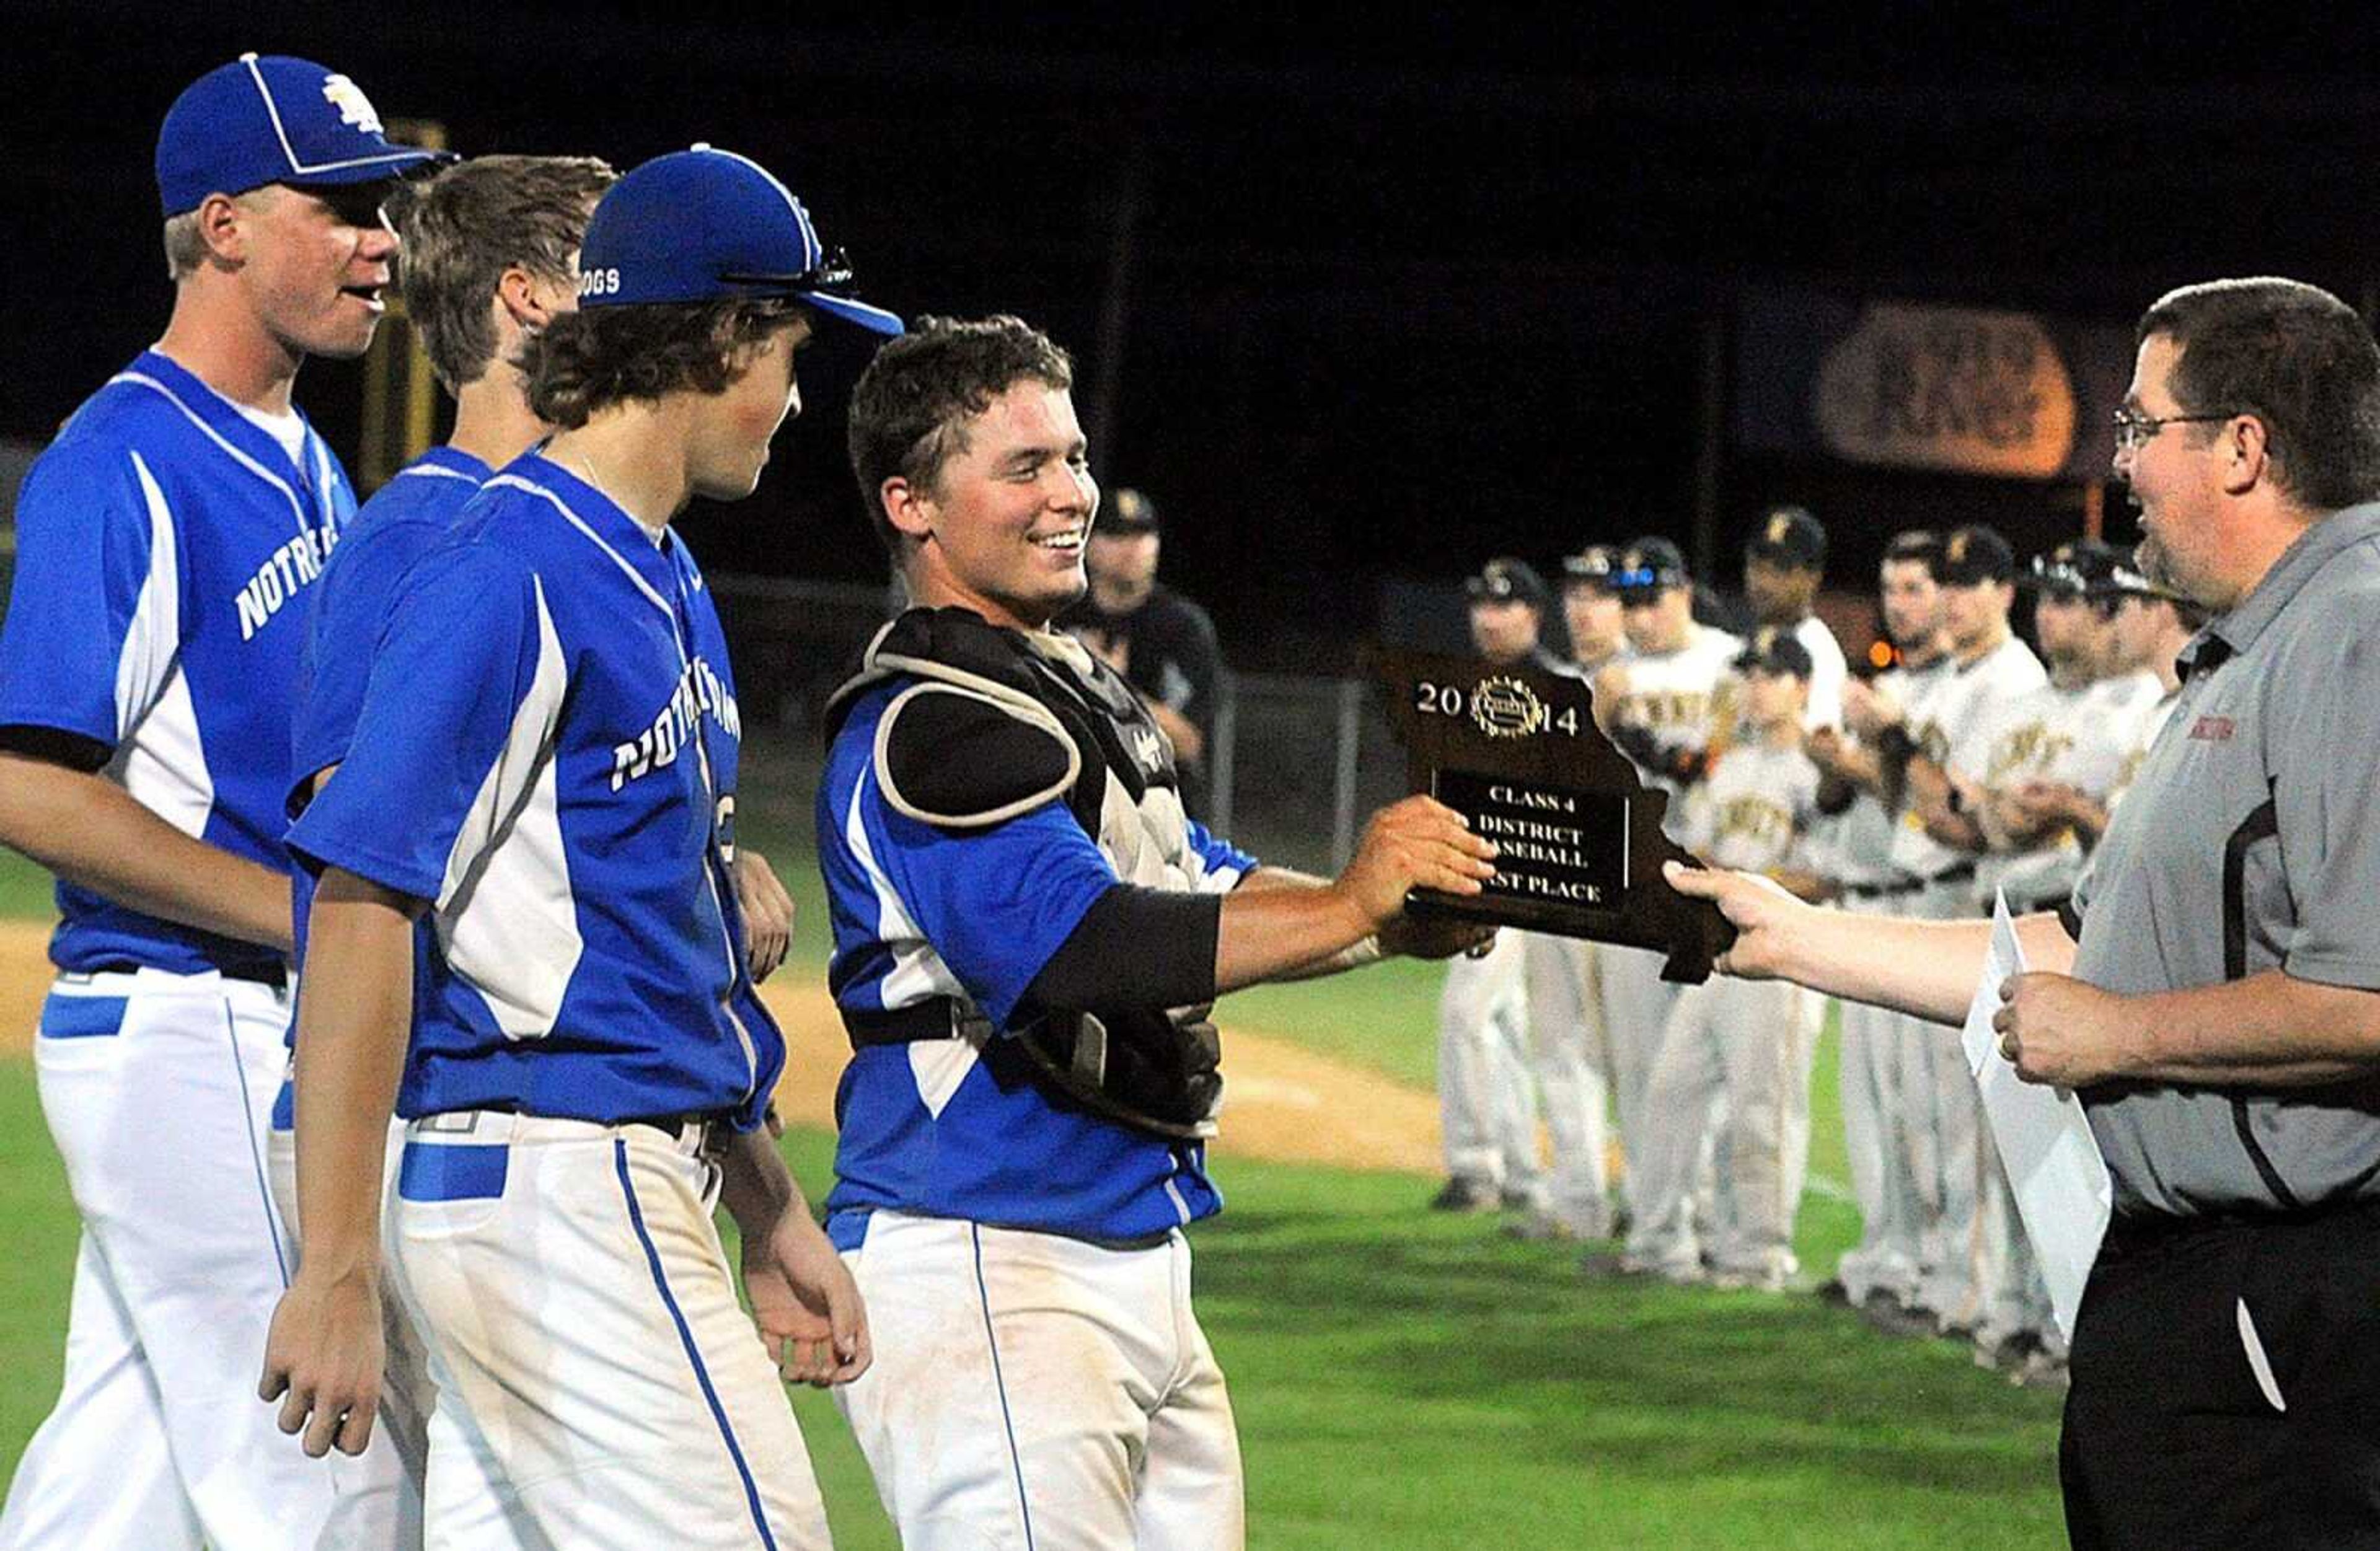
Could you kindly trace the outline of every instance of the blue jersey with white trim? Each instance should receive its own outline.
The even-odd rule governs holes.
[[[982,1048],[963,1038],[857,1048],[838,1086],[838,1182],[828,1201],[830,1233],[845,1248],[861,1241],[867,1214],[880,1207],[1111,1242],[1142,1239],[1216,1213],[1223,1203],[1208,1172],[1204,1143],[1170,1141],[1050,1098],[1019,1050],[1003,1047],[1024,992],[1099,897],[1120,882],[1113,866],[1061,797],[987,829],[948,830],[902,814],[884,799],[873,758],[878,729],[892,698],[917,680],[895,676],[859,694],[829,754],[818,801],[818,835],[834,941],[829,983],[839,1007],[866,1012],[894,1010],[943,995],[965,1000],[990,1020],[997,1033]],[[1228,891],[1256,862],[1190,822],[1190,884],[1203,891]]]
[[[301,604],[357,508],[346,478],[328,447],[309,427],[297,461],[276,439],[175,361],[150,350],[83,404],[28,475],[16,506],[18,545],[10,605],[0,631],[0,724],[69,733],[112,750],[104,773],[166,822],[204,842],[282,872],[289,866],[283,840],[291,701],[307,613]],[[62,880],[51,957],[63,970],[85,972],[129,963],[179,973],[269,973],[282,963],[278,951],[161,920]]]
[[[417,975],[415,1030],[396,1108],[406,1117],[485,1107],[601,1122],[720,1111],[756,1126],[783,1064],[783,1039],[750,984],[730,867],[739,722],[722,627],[698,570],[674,534],[657,541],[604,495],[532,453],[491,479],[444,539],[418,560],[394,597],[346,757],[289,832],[301,865],[334,866],[431,904],[433,936]]]
[[[286,806],[291,818],[302,810],[315,776],[346,757],[393,596],[416,560],[444,537],[492,472],[480,459],[444,446],[431,449],[403,468],[359,509],[317,587],[298,671]],[[315,875],[303,867],[292,869],[293,922],[298,961],[302,965]]]

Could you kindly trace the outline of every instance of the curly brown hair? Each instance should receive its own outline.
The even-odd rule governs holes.
[[[621,402],[658,400],[675,392],[718,394],[743,376],[756,346],[788,326],[808,331],[808,311],[789,298],[765,297],[584,309],[557,318],[529,345],[525,357],[530,409],[540,418],[564,430],[581,428],[593,414]]]

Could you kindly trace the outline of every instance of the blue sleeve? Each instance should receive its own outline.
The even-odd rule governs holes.
[[[37,462],[22,486],[16,510],[18,546],[10,600],[0,635],[0,723],[62,730],[114,747],[164,689],[180,646],[183,599],[173,516],[152,475],[129,448],[75,442],[55,445]]]
[[[415,898],[441,903],[527,794],[557,722],[567,674],[537,576],[484,544],[456,544],[427,556],[404,585],[377,654],[346,760],[288,833],[298,862],[316,871],[332,865]]]
[[[1201,858],[1205,876],[1200,891],[1227,891],[1261,865],[1257,858],[1214,835],[1196,818],[1186,820],[1190,850]]]
[[[862,810],[875,860],[923,936],[981,1011],[1004,1027],[1026,988],[1098,898],[1119,882],[1106,859],[1062,801],[1050,803],[986,830],[945,830],[899,814],[882,801],[872,768],[863,775]]]
[[[292,814],[301,809],[300,792],[319,771],[346,759],[394,598],[415,563],[445,535],[438,524],[393,520],[371,525],[335,550],[318,588],[301,661],[293,728],[288,803]]]

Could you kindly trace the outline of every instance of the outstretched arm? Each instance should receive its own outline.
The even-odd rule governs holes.
[[[1935,921],[1857,915],[1801,902],[1770,879],[1738,872],[1687,868],[1671,863],[1664,873],[1681,894],[1715,901],[1738,934],[1735,944],[1715,965],[1722,973],[1753,979],[1785,979],[1822,992],[1955,1026],[1964,1020],[1990,938],[1988,920]],[[2061,975],[2071,969],[2075,944],[2055,913],[2043,912],[2018,918],[2017,931],[2031,967]]]

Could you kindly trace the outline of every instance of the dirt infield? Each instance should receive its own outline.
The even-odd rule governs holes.
[[[1217,1154],[1354,1168],[1433,1172],[1439,1165],[1435,1097],[1366,1071],[1308,1053],[1292,1043],[1243,1028],[1224,1030],[1228,1097]],[[832,1128],[833,1087],[847,1049],[824,988],[807,981],[764,988],[764,997],[786,1029],[792,1048],[778,1101],[789,1121]],[[46,925],[0,921],[0,1049],[18,1056],[28,1052],[51,969],[45,956]]]

